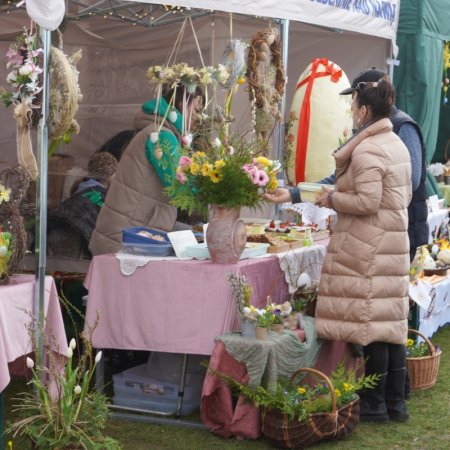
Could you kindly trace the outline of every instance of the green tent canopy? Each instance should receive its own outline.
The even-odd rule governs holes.
[[[397,34],[397,42],[399,49],[397,58],[401,64],[395,69],[393,78],[397,93],[396,105],[416,120],[421,127],[427,148],[427,164],[431,161],[436,150],[441,102],[441,86],[443,66],[443,52],[445,41],[450,40],[450,0],[402,0],[400,6],[399,24]],[[427,185],[428,195],[436,194],[442,199],[442,194],[432,176],[428,174],[428,181]]]
[[[450,0],[403,0],[401,4],[397,37],[399,66],[394,72],[394,82],[397,92],[397,106],[413,117],[421,126],[427,147],[427,162],[431,161],[435,152],[438,132],[441,95],[441,86],[443,66],[443,50],[445,41],[450,39]]]

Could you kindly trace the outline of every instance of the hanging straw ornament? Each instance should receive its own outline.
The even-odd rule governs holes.
[[[78,77],[79,73],[76,67],[76,63],[81,59],[81,49],[69,57],[61,50],[56,47],[52,46],[50,50],[50,95],[48,127],[51,143],[49,151],[49,156],[54,153],[62,142],[70,142],[70,134],[79,134],[79,126],[75,119],[75,116],[78,109],[78,102],[83,98],[78,83]]]
[[[280,110],[280,103],[284,93],[285,79],[285,74],[281,54],[281,42],[277,29],[271,27],[255,34],[252,38],[248,53],[247,62],[247,70],[246,74],[250,101],[255,109],[254,115],[256,124],[255,129],[258,136],[267,141],[274,129],[275,121],[281,121]]]

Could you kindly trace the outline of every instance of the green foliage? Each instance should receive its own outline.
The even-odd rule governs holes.
[[[281,411],[287,415],[292,420],[306,421],[310,413],[330,412],[332,407],[331,396],[328,385],[321,382],[314,385],[308,384],[298,384],[296,380],[304,378],[305,374],[300,372],[293,380],[281,379],[275,384],[266,388],[260,385],[255,388],[250,387],[241,383],[221,372],[208,367],[210,372],[227,382],[231,388],[244,395],[258,406],[263,406]],[[341,363],[329,378],[333,385],[337,408],[349,403],[356,399],[356,392],[364,388],[369,389],[375,387],[380,377],[378,374],[368,376],[362,375],[358,377],[356,374],[360,367],[348,369]]]
[[[84,351],[75,364],[73,353],[76,348],[76,341],[72,339],[67,350],[67,362],[62,373],[58,367],[58,362],[52,352],[48,349],[47,356],[50,362],[49,367],[34,365],[34,361],[27,357],[27,364],[32,373],[32,377],[28,384],[33,388],[32,391],[19,393],[17,397],[14,411],[19,413],[22,417],[11,425],[6,432],[13,434],[14,439],[18,436],[27,436],[39,448],[48,450],[64,448],[71,445],[80,445],[87,450],[118,450],[122,447],[119,442],[114,439],[103,437],[103,431],[111,415],[108,409],[108,401],[106,396],[91,389],[91,382],[96,366],[101,358],[101,351],[93,360],[91,340],[92,333],[98,322],[98,318],[89,335],[82,334]],[[32,334],[32,342],[36,342]]]
[[[202,140],[202,151],[193,151],[185,146],[177,171],[177,175],[165,189],[165,193],[170,197],[172,205],[190,212],[197,211],[205,214],[209,205],[218,205],[230,208],[245,206],[252,208],[259,206],[263,201],[262,192],[267,189],[273,189],[277,186],[276,173],[277,169],[273,162],[262,156],[257,156],[262,154],[264,146],[256,141],[247,142],[242,137],[236,136],[230,139],[222,138],[228,143],[224,144],[216,137],[213,144],[207,140]],[[250,169],[263,174],[263,181],[249,174]]]
[[[307,308],[308,304],[316,300],[317,296],[317,288],[313,288],[311,289],[300,289],[295,292],[291,301],[292,308],[294,312],[305,312],[306,308]]]
[[[422,357],[431,355],[429,348],[429,347],[425,342],[417,343],[412,339],[408,339],[406,345],[406,347],[407,357],[412,358]]]
[[[260,311],[260,313],[256,314],[256,325],[257,327],[270,328],[273,323],[274,325],[274,314],[273,314],[271,309],[267,308],[267,309]]]

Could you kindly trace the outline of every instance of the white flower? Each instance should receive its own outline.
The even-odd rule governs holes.
[[[99,363],[102,357],[102,351],[99,351],[96,356],[95,358],[95,362],[96,364]]]
[[[81,393],[82,389],[80,385],[78,385],[74,387],[74,392],[77,396],[78,395]]]
[[[26,360],[26,364],[29,369],[32,369],[34,366],[34,362],[31,358],[27,357]]]
[[[251,314],[251,310],[250,308],[246,306],[246,307],[243,308],[243,313],[245,316],[249,316]]]
[[[19,68],[19,74],[23,76],[26,76],[33,72],[33,68],[31,64],[27,64]]]
[[[256,309],[256,313],[260,316],[263,316],[265,314],[265,310],[263,309]]]
[[[10,84],[15,82],[17,78],[17,75],[15,71],[12,71],[7,75],[6,80],[9,84],[10,82]]]
[[[305,287],[303,288],[307,288],[311,287],[311,283],[312,281],[310,277],[307,273],[301,273],[297,281],[297,286],[300,288]]]
[[[219,138],[217,137],[216,137],[213,142],[213,146],[216,148],[219,148],[221,146],[221,142]]]
[[[76,346],[76,342],[74,338],[72,338],[69,344],[69,347],[73,350],[75,350]]]
[[[71,359],[73,356],[73,349],[70,347],[68,347],[66,354],[67,358]]]

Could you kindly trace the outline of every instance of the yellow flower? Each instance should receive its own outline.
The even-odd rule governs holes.
[[[260,156],[256,158],[256,162],[266,167],[270,166],[272,163],[269,159],[263,156]]]
[[[220,174],[218,170],[212,170],[210,174],[210,178],[213,183],[217,183],[222,180],[223,176]]]
[[[206,177],[210,176],[212,169],[212,165],[207,163],[204,163],[202,166],[201,171],[202,175]]]
[[[270,176],[269,178],[268,189],[271,190],[276,189],[278,186],[278,181],[274,176]]]
[[[225,162],[223,159],[219,159],[221,160],[217,160],[214,164],[214,168],[218,170],[225,166],[226,163]]]
[[[198,163],[194,162],[190,164],[190,171],[192,175],[197,176],[200,171],[200,167]]]
[[[256,312],[256,309],[254,305],[250,305],[250,309],[252,313]]]
[[[342,395],[340,390],[338,389],[336,389],[334,390],[336,397],[340,397]]]
[[[246,80],[244,76],[240,76],[237,80],[237,84],[240,85],[244,84],[246,81]]]
[[[306,389],[302,387],[298,387],[297,392],[298,394],[302,395],[306,393]]]
[[[348,392],[352,391],[353,389],[353,385],[352,385],[348,383],[344,383],[343,386],[345,391]]]
[[[4,186],[0,184],[0,205],[3,201],[8,202],[10,199],[11,189]]]
[[[205,158],[206,156],[205,152],[199,151],[198,151],[193,154],[193,158],[202,159],[200,158]]]
[[[414,340],[412,339],[407,339],[406,346],[408,347],[412,347],[414,344]]]

